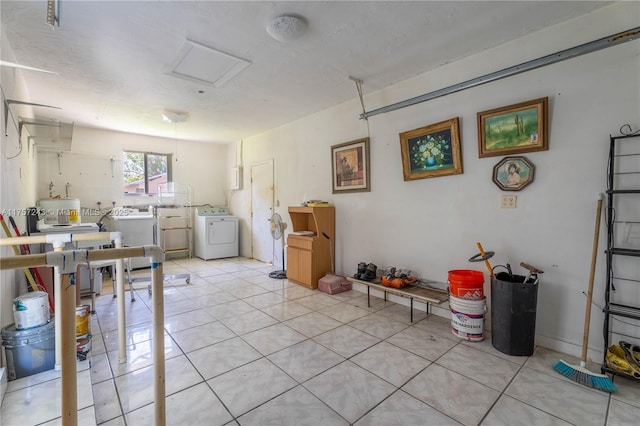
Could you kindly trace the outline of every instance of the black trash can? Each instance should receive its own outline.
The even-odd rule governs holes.
[[[534,349],[538,278],[530,279],[524,284],[525,276],[511,275],[505,272],[500,272],[491,281],[491,299],[492,343],[493,347],[505,354],[517,356],[528,356],[533,354]]]

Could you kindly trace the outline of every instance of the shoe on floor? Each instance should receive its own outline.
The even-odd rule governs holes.
[[[624,357],[635,369],[640,371],[640,347],[631,344],[620,340],[619,345],[622,349],[624,353]]]
[[[635,365],[632,366],[625,358],[625,352],[620,345],[612,345],[608,350],[606,356],[606,363],[608,367],[614,370],[619,373],[635,379],[640,380],[640,369],[634,369]]]

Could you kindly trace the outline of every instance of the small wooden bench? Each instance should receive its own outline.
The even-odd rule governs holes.
[[[416,284],[409,285],[399,289],[382,285],[379,276],[371,281],[366,281],[350,277],[346,277],[349,281],[367,286],[367,293],[368,307],[370,307],[370,292],[371,288],[384,292],[384,300],[387,301],[387,294],[391,294],[410,299],[410,318],[413,323],[413,303],[414,299],[426,304],[426,311],[429,315],[429,305],[440,305],[449,300],[448,290],[439,288],[448,284],[422,279],[418,280]]]

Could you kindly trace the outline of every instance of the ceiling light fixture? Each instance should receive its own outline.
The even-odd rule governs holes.
[[[282,42],[288,42],[300,38],[306,31],[307,25],[304,19],[300,17],[292,15],[283,15],[273,19],[267,26],[266,30],[269,35],[276,40]]]
[[[181,123],[187,121],[188,117],[188,114],[184,112],[170,111],[165,111],[162,116],[164,121],[168,123],[173,123],[174,125],[175,156],[175,161],[178,162],[178,146],[177,127],[177,123]]]
[[[187,121],[188,117],[188,114],[183,112],[169,111],[165,111],[162,115],[163,121],[170,123],[174,123],[183,122]]]

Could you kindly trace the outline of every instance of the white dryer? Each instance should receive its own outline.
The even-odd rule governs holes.
[[[234,216],[229,216],[227,209],[206,207],[195,207],[194,240],[194,250],[195,256],[205,260],[215,259],[229,257],[234,257],[239,255],[238,239],[238,218]]]

